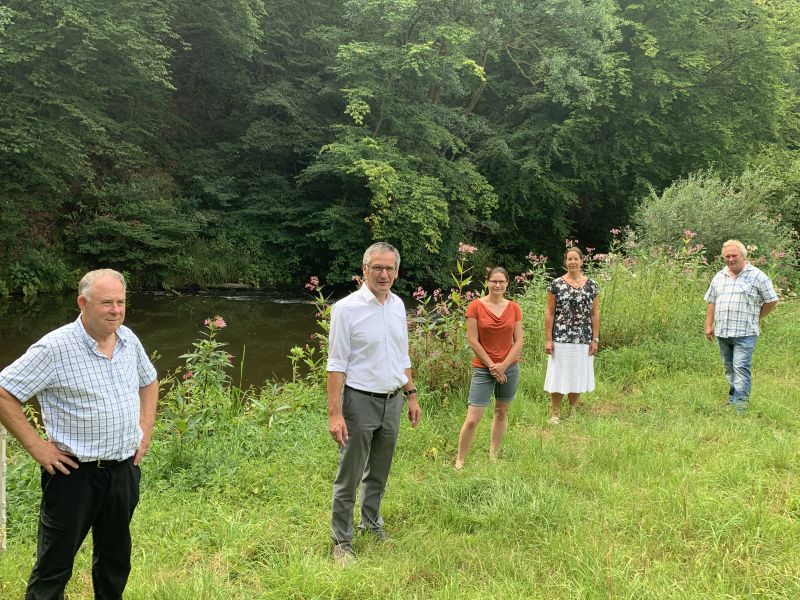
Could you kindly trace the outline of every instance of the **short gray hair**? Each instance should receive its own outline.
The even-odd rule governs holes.
[[[98,279],[108,276],[117,279],[122,285],[124,291],[126,291],[126,282],[124,276],[119,272],[115,270],[105,268],[107,269],[100,269],[87,272],[82,278],[78,286],[78,295],[80,296],[89,297],[91,288]]]
[[[722,250],[728,246],[735,246],[741,251],[743,258],[747,258],[747,250],[745,246],[741,241],[735,239],[731,239],[726,241],[722,244]]]
[[[398,250],[390,244],[385,242],[377,242],[368,247],[363,256],[362,262],[362,266],[366,266],[369,265],[373,254],[378,253],[390,252],[395,255],[396,263],[396,268],[399,268],[400,264],[400,255]]]

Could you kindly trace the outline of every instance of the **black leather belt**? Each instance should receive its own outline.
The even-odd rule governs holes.
[[[398,388],[391,392],[385,393],[379,393],[361,390],[352,387],[346,384],[345,387],[355,392],[375,398],[385,399],[389,399],[394,397],[399,394],[402,388]]]
[[[69,457],[71,458],[80,465],[86,465],[95,466],[101,469],[113,467],[129,461],[131,457],[122,460],[104,459],[99,459],[87,461],[81,461],[74,457]]]

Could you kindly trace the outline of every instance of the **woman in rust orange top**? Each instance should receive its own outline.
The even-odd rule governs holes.
[[[460,431],[455,469],[462,469],[478,425],[494,393],[495,399],[495,408],[491,431],[490,459],[496,460],[507,423],[507,410],[515,396],[519,370],[518,361],[523,345],[522,313],[518,304],[505,298],[509,279],[508,272],[503,267],[495,267],[489,271],[487,279],[488,294],[470,303],[466,311],[467,323],[467,339],[476,356],[473,361],[473,373],[469,392],[467,417]]]

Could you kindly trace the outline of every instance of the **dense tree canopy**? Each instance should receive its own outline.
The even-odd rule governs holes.
[[[267,286],[295,284],[314,272],[334,284],[348,281],[369,242],[384,238],[401,248],[406,282],[445,282],[453,250],[461,240],[479,246],[483,261],[501,261],[514,270],[528,252],[555,254],[568,236],[602,248],[612,227],[627,223],[640,199],[693,172],[711,168],[728,178],[752,164],[776,177],[776,206],[797,225],[800,2],[796,0],[379,0],[91,0],[5,0],[0,15],[0,293],[54,289],[71,284],[76,271],[107,264],[127,271],[138,286],[177,287],[234,281]]]

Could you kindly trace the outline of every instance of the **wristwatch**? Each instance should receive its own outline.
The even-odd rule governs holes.
[[[600,342],[598,341],[600,341],[598,337],[594,337],[593,339],[592,337],[592,341],[598,343]]]

